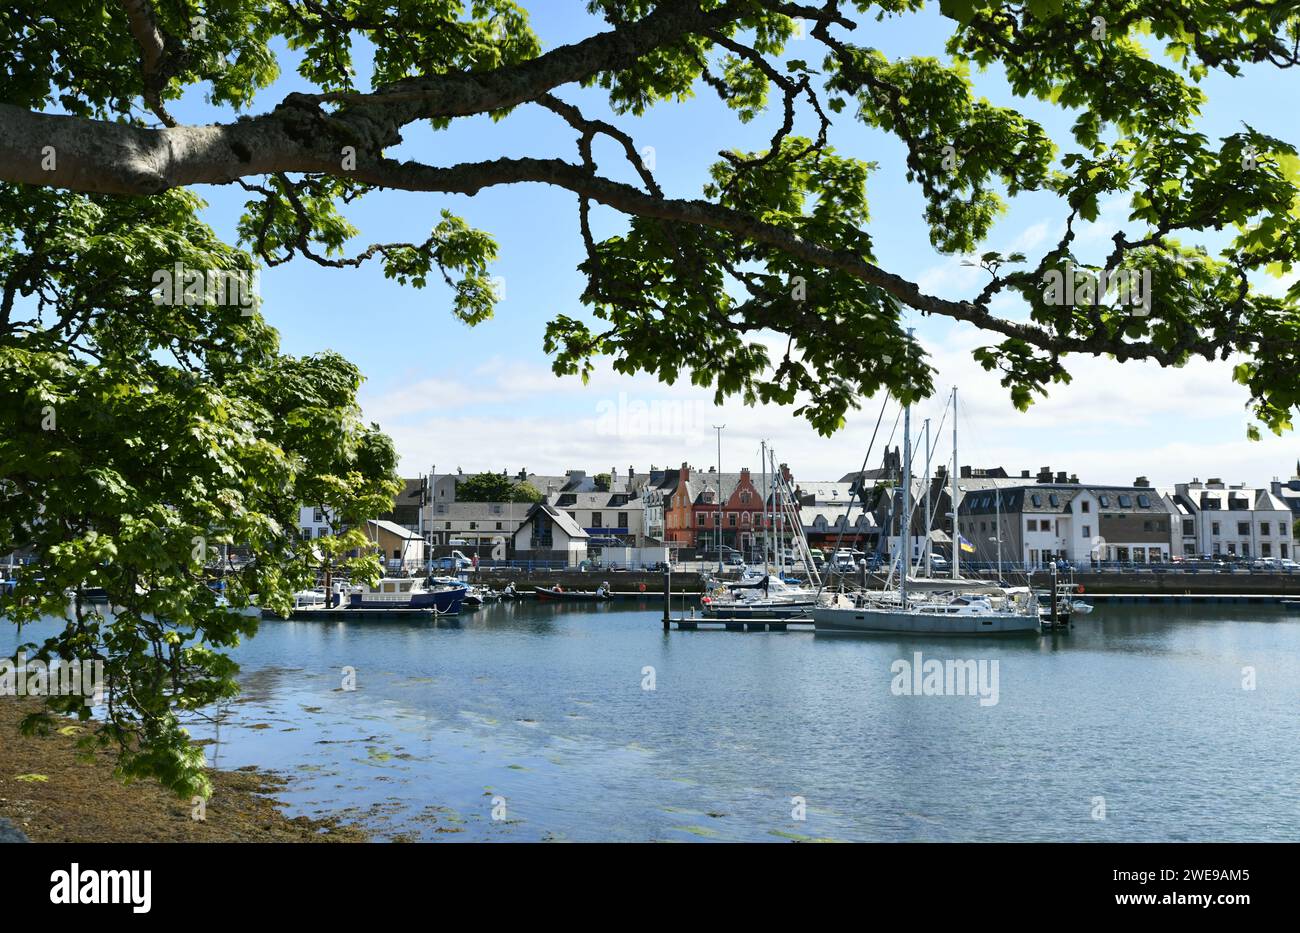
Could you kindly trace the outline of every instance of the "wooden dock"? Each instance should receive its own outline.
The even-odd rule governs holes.
[[[663,630],[668,631],[672,625],[679,631],[694,631],[702,629],[748,632],[758,631],[767,632],[784,632],[790,630],[813,630],[814,622],[810,616],[801,616],[782,619],[740,618],[722,618],[711,616],[700,615],[695,616],[665,617]]]

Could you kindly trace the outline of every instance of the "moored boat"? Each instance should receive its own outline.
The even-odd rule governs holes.
[[[363,585],[354,586],[349,595],[348,608],[385,610],[402,609],[431,609],[441,614],[456,614],[461,608],[468,590],[467,585],[458,580],[431,578],[386,578],[381,579],[374,587]]]
[[[550,588],[534,587],[538,599],[544,601],[602,601],[610,598],[610,587],[608,583],[603,583],[594,591],[571,591],[565,590],[558,584]]]
[[[829,604],[813,608],[812,614],[816,630],[822,632],[898,633],[921,634],[972,635],[1040,632],[1041,623],[1037,607],[1020,599],[1007,600],[998,606],[990,596],[962,594],[946,599],[926,600],[905,605],[900,601],[874,601],[842,595],[834,596]]]

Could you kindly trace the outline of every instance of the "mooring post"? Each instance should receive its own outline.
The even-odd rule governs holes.
[[[1057,566],[1054,561],[1052,565],[1051,588],[1051,614],[1050,616],[1053,627],[1057,626],[1058,620],[1058,575]]]
[[[664,631],[669,631],[670,627],[671,585],[671,567],[666,567],[664,573],[664,579],[663,590],[664,594],[663,609],[663,627]]]

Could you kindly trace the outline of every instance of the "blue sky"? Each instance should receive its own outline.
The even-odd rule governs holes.
[[[589,385],[551,375],[541,340],[547,321],[558,313],[581,314],[581,251],[574,195],[540,185],[489,189],[470,197],[395,192],[372,195],[348,215],[362,231],[353,251],[371,242],[423,241],[444,206],[498,239],[504,296],[495,318],[471,329],[451,317],[449,294],[438,285],[419,291],[385,280],[377,266],[333,271],[302,260],[261,273],[263,310],[292,354],[336,349],[359,365],[368,378],[362,395],[366,413],[395,437],[405,472],[525,468],[540,472],[714,463],[714,424],[723,424],[723,469],[758,468],[759,440],[766,437],[799,477],[825,480],[858,468],[881,402],[869,399],[839,435],[825,440],[787,409],[730,403],[715,411],[709,391],[616,374],[602,365]],[[1192,364],[1178,371],[1099,360],[1075,360],[1075,380],[1023,414],[1014,411],[995,378],[979,369],[969,354],[988,339],[967,326],[917,317],[911,322],[938,369],[939,397],[913,411],[918,432],[923,417],[939,418],[949,386],[957,383],[963,401],[961,462],[1021,469],[1050,465],[1095,482],[1128,482],[1141,473],[1159,484],[1213,476],[1256,482],[1291,474],[1300,448],[1294,437],[1247,442],[1246,395],[1228,379],[1229,364]],[[970,297],[983,283],[979,273],[929,247],[919,192],[902,177],[902,144],[852,121],[848,111],[838,117],[830,141],[841,152],[881,163],[867,185],[878,262],[943,297]],[[773,128],[772,115],[743,126],[707,89],[688,103],[661,105],[642,118],[612,117],[599,92],[564,88],[558,95],[622,126],[641,147],[653,147],[655,173],[670,196],[697,197],[720,148],[764,148]],[[521,155],[576,159],[572,130],[548,110],[524,106],[505,120],[463,119],[444,132],[411,127],[399,154],[438,164]],[[1213,77],[1203,85],[1209,97],[1201,130],[1216,138],[1246,123],[1294,142],[1291,73],[1254,67],[1243,80]],[[1066,211],[1051,196],[1018,198],[997,225],[985,248],[1036,253],[1059,235]],[[925,12],[884,23],[865,21],[852,39],[895,56],[940,54],[948,29],[933,3]],[[576,0],[545,0],[528,4],[544,49],[581,38],[603,28]],[[976,91],[998,104],[1017,106],[1040,121],[1067,152],[1071,115],[1012,98],[997,72],[976,75]],[[231,238],[244,198],[235,187],[202,188],[213,227]],[[1101,249],[1126,218],[1126,204],[1113,201],[1080,239]],[[260,96],[255,111],[269,108],[290,90],[305,90],[285,53],[282,79]],[[227,120],[229,115],[192,98],[176,111],[186,121]],[[598,236],[620,230],[620,216],[600,208],[595,216]],[[609,175],[627,177],[613,147],[596,151]],[[790,57],[820,58],[816,45],[791,43]],[[1019,310],[1009,303],[996,310],[1015,316]]]

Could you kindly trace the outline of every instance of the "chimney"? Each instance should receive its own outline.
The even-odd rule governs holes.
[[[1030,471],[1027,469],[1023,469],[1021,472],[1021,478],[1026,479],[1030,479]]]
[[[1067,473],[1064,471],[1058,471],[1056,474],[1056,478],[1055,482],[1058,484],[1065,484],[1067,481]]]
[[[527,479],[527,473],[526,468],[521,468],[517,474],[517,478],[519,481],[523,481]]]
[[[1080,482],[1077,474],[1071,474],[1069,479],[1069,483],[1077,485]]]
[[[1209,478],[1206,485],[1210,488],[1215,488],[1222,489],[1224,485],[1221,478]]]
[[[627,473],[627,479],[630,485],[635,475],[635,472],[633,466],[629,465]]]
[[[1150,482],[1146,476],[1137,476],[1133,485],[1139,488],[1150,488]]]
[[[1052,480],[1052,472],[1049,465],[1042,467],[1037,475],[1036,480],[1039,483],[1050,483]]]
[[[969,465],[964,465],[960,467],[960,478],[967,479],[972,477],[972,467]]]

